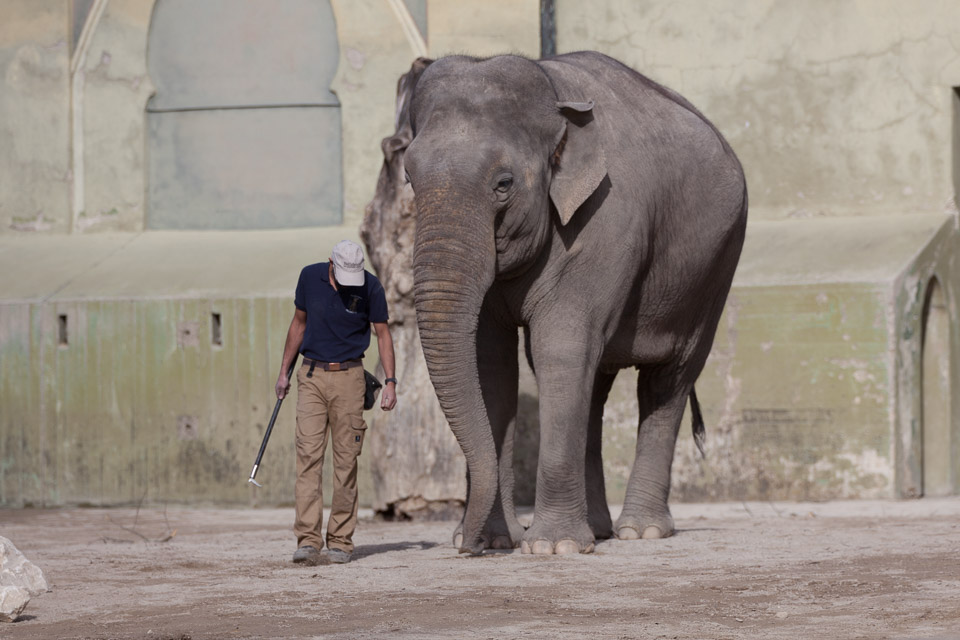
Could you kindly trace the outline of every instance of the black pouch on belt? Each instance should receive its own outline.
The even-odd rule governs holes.
[[[376,402],[377,392],[381,389],[382,385],[376,377],[368,371],[364,370],[365,385],[364,402],[364,410],[372,409]]]

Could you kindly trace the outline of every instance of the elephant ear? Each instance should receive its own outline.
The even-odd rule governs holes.
[[[550,196],[563,225],[568,224],[576,211],[597,189],[607,174],[607,164],[599,133],[599,127],[594,116],[594,102],[586,98],[584,86],[590,81],[588,75],[569,64],[553,61],[541,62],[561,100],[557,102],[557,107],[564,120],[563,130],[559,133],[554,155],[554,173],[550,188]]]
[[[390,164],[394,155],[404,151],[412,140],[413,136],[409,110],[416,84],[423,72],[434,60],[420,57],[413,62],[409,71],[398,79],[395,118],[395,134],[387,137],[382,140],[381,146],[386,162]]]

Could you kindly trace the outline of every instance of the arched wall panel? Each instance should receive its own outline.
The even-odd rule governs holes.
[[[154,229],[253,229],[337,225],[342,220],[342,172],[340,107],[329,88],[337,69],[339,53],[334,17],[328,0],[286,0],[281,3],[266,3],[255,0],[157,0],[151,24],[147,64],[158,93],[148,103],[148,199],[147,226]]]

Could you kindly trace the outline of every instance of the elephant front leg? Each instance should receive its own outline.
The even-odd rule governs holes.
[[[638,384],[638,398],[640,410],[640,419],[635,460],[625,495],[624,506],[615,526],[616,536],[621,539],[644,539],[668,537],[674,533],[674,523],[668,505],[672,465],[676,441],[690,387],[684,385],[668,388],[650,381],[641,374]]]
[[[578,346],[575,340],[565,339],[554,330],[548,338],[534,336],[534,360],[537,364],[537,378],[540,408],[540,443],[534,518],[531,527],[525,532],[521,548],[524,553],[545,554],[588,553],[593,551],[595,537],[589,525],[586,496],[585,467],[587,444],[587,428],[590,414],[595,365],[589,354],[600,352],[584,344]]]

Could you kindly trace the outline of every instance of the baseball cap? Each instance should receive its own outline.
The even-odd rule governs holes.
[[[337,283],[347,286],[362,286],[364,282],[364,257],[362,248],[357,244],[348,240],[342,240],[333,248],[332,257],[334,268],[334,273]]]

